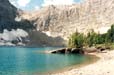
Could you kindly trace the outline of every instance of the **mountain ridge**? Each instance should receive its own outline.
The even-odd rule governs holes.
[[[56,6],[52,5],[45,7],[42,8],[36,12],[32,13],[32,16],[28,19],[31,21],[33,21],[34,25],[35,25],[37,30],[43,31],[46,32],[50,32],[51,35],[56,37],[57,36],[65,37],[66,38],[71,34],[77,30],[80,32],[85,33],[85,34],[91,30],[92,29],[96,30],[97,32],[98,30],[99,29],[103,27],[108,30],[108,28],[114,23],[113,19],[114,21],[114,12],[113,14],[114,8],[114,0],[106,1],[108,0],[85,0],[85,1],[79,4],[75,4],[66,6]]]
[[[63,42],[65,41],[60,37],[55,37],[55,38],[48,36],[44,33],[40,32],[42,31],[37,31],[34,25],[33,26],[33,22],[27,19],[27,17],[27,16],[29,17],[30,15],[28,16],[29,13],[27,13],[27,12],[17,8],[12,5],[9,1],[10,0],[0,0],[0,46],[3,45],[4,47],[4,45],[8,46],[6,45],[15,46],[19,45],[24,46],[60,46],[65,44]],[[24,18],[21,16],[24,15],[24,17],[26,17],[26,18]]]

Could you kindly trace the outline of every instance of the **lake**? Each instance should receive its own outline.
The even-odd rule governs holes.
[[[90,57],[89,56],[81,55],[77,54],[79,55],[71,54],[49,54],[41,53],[40,51],[50,50],[57,49],[57,47],[44,47],[34,48],[12,47],[0,47],[0,75],[35,75],[39,74],[38,75],[43,73],[50,72],[58,70],[61,70],[70,66],[81,64],[86,61],[90,60]]]

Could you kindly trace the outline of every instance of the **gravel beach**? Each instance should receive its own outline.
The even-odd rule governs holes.
[[[86,66],[74,69],[68,70],[62,73],[63,72],[54,74],[51,75],[114,75],[114,51],[106,51],[108,52],[100,53],[92,53],[92,55],[97,55],[95,56],[101,57],[99,58],[101,59],[96,62],[92,64],[90,64]]]

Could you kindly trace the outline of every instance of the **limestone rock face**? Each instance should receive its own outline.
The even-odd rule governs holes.
[[[92,29],[98,29],[104,27],[110,27],[114,22],[114,0],[85,0],[85,1],[79,4],[75,4],[66,6],[55,6],[51,5],[47,7],[44,7],[37,11],[33,13],[32,14],[31,18],[30,19],[34,24],[37,28],[37,30],[39,30],[47,32],[47,31],[51,33],[52,36],[59,36],[66,37],[77,30],[80,32],[86,33]]]
[[[19,10],[12,5],[10,4],[9,0],[0,0],[0,32],[3,32],[4,29],[9,29],[7,30],[15,29],[19,28],[27,30],[28,29],[32,28],[33,26],[29,21],[22,19],[24,20],[19,20],[19,21],[15,19],[18,17],[19,17],[19,11],[22,11],[20,10]]]

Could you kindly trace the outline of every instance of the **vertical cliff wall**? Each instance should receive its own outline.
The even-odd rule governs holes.
[[[86,33],[92,29],[97,30],[103,27],[106,29],[110,27],[114,22],[114,0],[83,0],[85,1],[79,4],[75,4],[67,6],[55,6],[51,5],[46,7],[41,8],[39,11],[32,13],[33,16],[29,19],[33,21],[37,28],[37,30],[45,31],[45,32],[49,31],[52,36],[57,36],[66,37],[66,39],[69,35],[77,30],[80,32]]]

